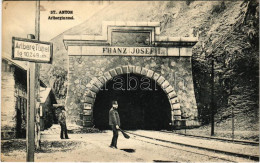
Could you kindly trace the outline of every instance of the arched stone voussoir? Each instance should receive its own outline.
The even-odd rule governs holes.
[[[164,90],[166,94],[170,94],[171,92],[175,92],[175,91],[173,87],[170,85],[166,88],[162,90]],[[176,94],[177,93],[175,93],[175,94]]]
[[[141,74],[142,67],[138,66],[136,66],[133,72],[133,73],[140,74]]]
[[[106,77],[105,76],[102,76],[98,77],[98,79],[102,84],[103,85],[108,81]]]
[[[171,105],[172,110],[178,110],[179,109],[180,111],[180,103],[176,103]]]
[[[134,73],[134,70],[136,66],[130,65],[128,66],[129,70],[130,73]]]
[[[170,103],[173,105],[177,103],[179,103],[179,101],[178,97],[173,97],[175,98],[170,99]]]
[[[177,97],[177,95],[175,91],[172,91],[167,94],[167,95],[169,99],[171,99]]]
[[[173,115],[173,120],[181,120],[181,116],[179,115]]]
[[[87,103],[84,104],[84,109],[87,108],[90,108],[91,111],[93,108],[93,104]],[[90,109],[86,109],[88,110]]]
[[[87,90],[84,95],[92,98],[96,98],[96,93],[91,91],[92,90]]]
[[[141,75],[147,76],[148,70],[149,69],[145,68],[142,67],[141,71]]]
[[[161,84],[161,87],[164,91],[169,85],[170,87],[170,83],[166,80]]]
[[[152,78],[154,73],[154,71],[148,69],[147,76],[147,77]]]
[[[172,113],[173,111],[172,115],[177,116],[181,116],[181,110],[179,109],[177,110],[173,110]]]
[[[123,70],[122,67],[116,67],[115,69],[117,73],[117,75],[119,75],[123,74]]]
[[[94,85],[93,85],[88,89],[91,90],[93,92],[95,92],[97,94],[99,92],[99,88],[98,88]]]
[[[112,70],[109,70],[110,75],[111,73],[112,78],[118,75],[115,69],[110,69]]]
[[[95,100],[95,98],[93,98],[86,96],[84,99],[85,102],[90,104],[94,104]]]
[[[162,84],[165,80],[166,79],[162,76],[160,76],[157,81],[157,82],[162,88]]]
[[[127,74],[130,73],[129,66],[125,65],[127,66],[122,66],[122,68],[123,74]]]
[[[91,85],[92,84],[96,86],[96,87],[100,89],[103,85],[98,79],[98,78],[95,77],[92,81]]]
[[[157,82],[157,81],[160,76],[161,75],[155,72],[153,75],[153,79]]]
[[[108,82],[110,80],[113,78],[111,74],[109,72],[105,72],[104,75],[104,76]]]

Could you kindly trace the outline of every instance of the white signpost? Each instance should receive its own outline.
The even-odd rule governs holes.
[[[24,61],[28,61],[40,63],[51,63],[52,59],[52,52],[53,47],[52,43],[48,42],[39,41],[35,40],[22,38],[14,37],[12,39],[12,59],[20,60]]]

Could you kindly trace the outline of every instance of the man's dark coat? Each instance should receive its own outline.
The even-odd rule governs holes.
[[[120,125],[120,119],[118,111],[115,109],[111,108],[109,112],[109,125],[112,125],[110,126],[115,125],[121,126]]]

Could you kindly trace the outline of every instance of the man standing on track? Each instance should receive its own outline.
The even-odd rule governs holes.
[[[118,105],[117,101],[112,101],[112,107],[109,112],[109,124],[111,127],[113,132],[113,136],[112,141],[110,147],[112,148],[116,148],[117,150],[117,143],[118,135],[118,131],[120,124],[120,119],[118,111],[117,112]]]

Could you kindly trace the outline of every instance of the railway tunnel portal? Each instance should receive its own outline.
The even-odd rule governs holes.
[[[103,22],[102,27],[102,35],[70,35],[64,36],[64,43],[69,55],[68,90],[66,100],[67,116],[68,122],[86,127],[96,127],[105,130],[108,126],[108,112],[111,107],[112,100],[118,100],[119,106],[119,112],[122,123],[122,127],[126,129],[151,129],[156,130],[180,127],[183,117],[187,117],[186,124],[189,126],[198,126],[198,112],[195,99],[192,76],[191,64],[192,48],[197,43],[197,38],[193,37],[172,37],[160,36],[160,23],[154,22]]]

